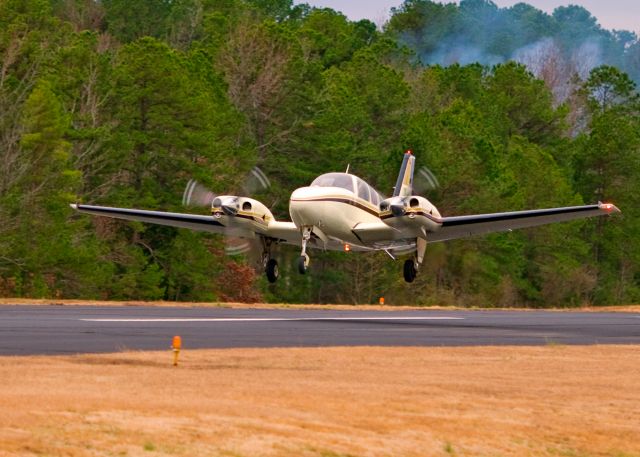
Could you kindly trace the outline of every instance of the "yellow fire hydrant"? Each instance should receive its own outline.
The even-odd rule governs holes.
[[[178,359],[181,348],[181,337],[179,336],[174,336],[172,342],[172,349],[174,353],[174,361],[173,365],[176,366],[178,365]]]

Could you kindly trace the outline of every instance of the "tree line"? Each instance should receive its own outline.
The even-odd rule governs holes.
[[[565,67],[566,54],[530,54],[528,63],[509,60],[494,65],[423,62],[418,47],[439,37],[452,21],[437,11],[451,9],[426,0],[406,0],[381,31],[372,21],[350,21],[338,12],[283,0],[1,0],[0,5],[0,294],[7,296],[78,298],[370,303],[385,295],[387,303],[522,306],[567,306],[635,302],[640,296],[640,251],[637,191],[640,180],[640,104],[633,79],[622,64],[598,65],[585,74],[574,71],[567,80],[570,87],[559,96],[557,79],[533,69]],[[220,193],[240,193],[249,170],[259,165],[273,184],[255,195],[271,207],[278,219],[288,219],[288,194],[323,173],[347,168],[388,195],[405,149],[410,149],[437,180],[423,190],[445,216],[612,201],[623,210],[623,217],[578,222],[429,246],[425,267],[414,284],[407,286],[401,278],[401,265],[382,254],[315,253],[310,275],[298,276],[294,269],[295,249],[280,248],[281,282],[271,286],[254,270],[250,257],[226,256],[220,236],[74,214],[67,205],[74,202],[175,211],[208,211],[182,206],[182,192],[191,178]],[[458,8],[492,8],[490,1],[463,0]],[[541,37],[548,26],[529,10]],[[436,13],[416,14],[419,8],[433,8]],[[421,30],[421,42],[407,40]]]

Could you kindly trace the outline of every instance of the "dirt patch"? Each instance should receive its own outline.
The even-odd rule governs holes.
[[[205,302],[179,302],[157,301],[111,301],[89,300],[63,300],[41,299],[9,298],[0,298],[0,305],[41,305],[64,306],[146,306],[169,307],[198,307],[252,309],[303,309],[316,310],[320,309],[339,310],[397,311],[418,310],[476,310],[525,311],[534,311],[530,308],[472,308],[435,306],[423,307],[392,305],[355,305],[321,304],[284,304]],[[550,309],[539,309],[543,311],[570,312],[640,312],[640,305],[627,305],[623,306],[591,307]]]
[[[640,346],[603,346],[585,347],[549,346],[532,348],[494,347],[472,348],[349,348],[218,350],[184,351],[179,368],[171,367],[171,352],[131,352],[116,354],[61,357],[0,357],[0,455],[145,456],[337,456],[640,456]]]

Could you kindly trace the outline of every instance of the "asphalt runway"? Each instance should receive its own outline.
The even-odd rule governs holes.
[[[373,312],[362,311],[203,308],[63,306],[0,306],[0,355],[99,353],[127,350],[167,350],[174,335],[181,335],[184,349],[209,348],[360,346],[468,346],[491,345],[541,345],[640,344],[640,313],[605,313],[521,311],[478,311],[442,310]]]

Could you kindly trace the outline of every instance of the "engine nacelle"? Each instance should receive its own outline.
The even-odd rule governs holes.
[[[273,220],[273,216],[270,210],[263,204],[257,200],[245,197],[233,196],[218,196],[213,199],[211,208],[213,216],[219,218],[223,216],[234,217],[241,217],[247,219],[251,218],[257,222],[261,222],[268,223]]]
[[[436,230],[439,226],[440,214],[433,204],[423,197],[417,196],[409,196],[405,197],[397,196],[386,199],[380,203],[381,218],[387,224],[393,227],[401,228],[405,230],[411,227],[415,228],[413,235],[418,236],[425,236],[426,232]]]
[[[440,215],[435,206],[424,197],[416,196],[403,197],[397,196],[386,199],[380,203],[380,209],[382,213],[390,211],[394,217],[398,217],[415,215],[419,213],[424,213],[439,218]]]

